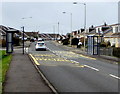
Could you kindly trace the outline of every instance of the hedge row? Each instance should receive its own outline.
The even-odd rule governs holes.
[[[69,43],[69,38],[64,39],[62,41],[63,45],[68,45]]]

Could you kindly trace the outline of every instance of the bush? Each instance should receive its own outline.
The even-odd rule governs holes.
[[[100,47],[106,47],[106,43],[105,42],[101,42],[100,45]]]
[[[69,43],[69,38],[64,39],[62,41],[63,45],[68,45]]]
[[[113,48],[113,56],[119,57],[120,59],[120,47],[118,48]]]
[[[106,44],[107,48],[109,46],[111,46],[111,45],[110,41],[107,41]]]
[[[14,37],[13,40],[14,45],[16,46],[20,46],[20,41],[19,37]]]
[[[73,38],[71,41],[71,45],[78,45],[79,41],[79,39],[77,38]]]
[[[105,42],[104,41],[100,43],[100,47],[107,47],[111,46],[111,43],[109,41]]]
[[[2,41],[2,47],[6,47],[6,40],[4,38]]]

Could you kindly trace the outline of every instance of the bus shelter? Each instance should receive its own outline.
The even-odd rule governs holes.
[[[18,30],[10,29],[11,30],[7,30],[6,33],[6,53],[12,53],[13,51],[13,37],[14,33],[18,33],[19,31]]]
[[[87,36],[88,42],[88,44],[87,53],[91,55],[99,55],[100,51],[100,45],[99,47],[101,40],[102,42],[102,36],[89,35]]]

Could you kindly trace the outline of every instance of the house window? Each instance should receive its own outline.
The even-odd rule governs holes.
[[[120,31],[120,25],[117,27],[119,27],[118,30],[119,33]]]
[[[118,31],[118,27],[115,27],[115,33],[119,32]]]

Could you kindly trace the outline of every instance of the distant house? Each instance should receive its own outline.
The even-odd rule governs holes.
[[[116,32],[118,33],[114,33],[112,36],[115,43],[115,47],[120,47],[120,32]]]
[[[77,38],[78,34],[78,32],[76,31],[72,31],[72,34],[73,38]]]
[[[39,37],[38,36],[38,32],[25,32],[25,34],[31,38]]]
[[[104,34],[104,41],[108,42],[106,41],[109,41],[111,44],[111,46],[120,47],[120,32],[118,28],[120,24],[114,24],[109,26],[111,26],[111,28],[105,31]]]
[[[2,39],[6,39],[6,32],[4,31],[0,28],[0,37],[1,41]]]
[[[1,44],[4,48],[6,45],[6,32],[9,31],[19,31],[19,30],[9,27],[1,25],[0,26],[0,46]],[[19,38],[20,36],[19,37],[18,33],[14,33],[13,39],[14,38]],[[14,41],[14,45],[15,44],[18,42]]]
[[[6,34],[5,30],[6,30],[8,29],[4,26],[0,25],[0,46],[5,46],[6,44]],[[3,42],[4,42],[4,43],[3,44]]]
[[[109,41],[111,45],[111,46],[120,47],[120,24],[116,24],[108,25],[105,23],[103,25],[97,26],[94,27],[93,25],[87,29],[86,30],[82,29],[81,29],[71,32],[71,34],[73,37],[74,38],[79,38],[80,39],[85,37],[86,39],[88,35],[93,36],[101,36],[100,41],[100,42],[103,41],[108,42]]]

